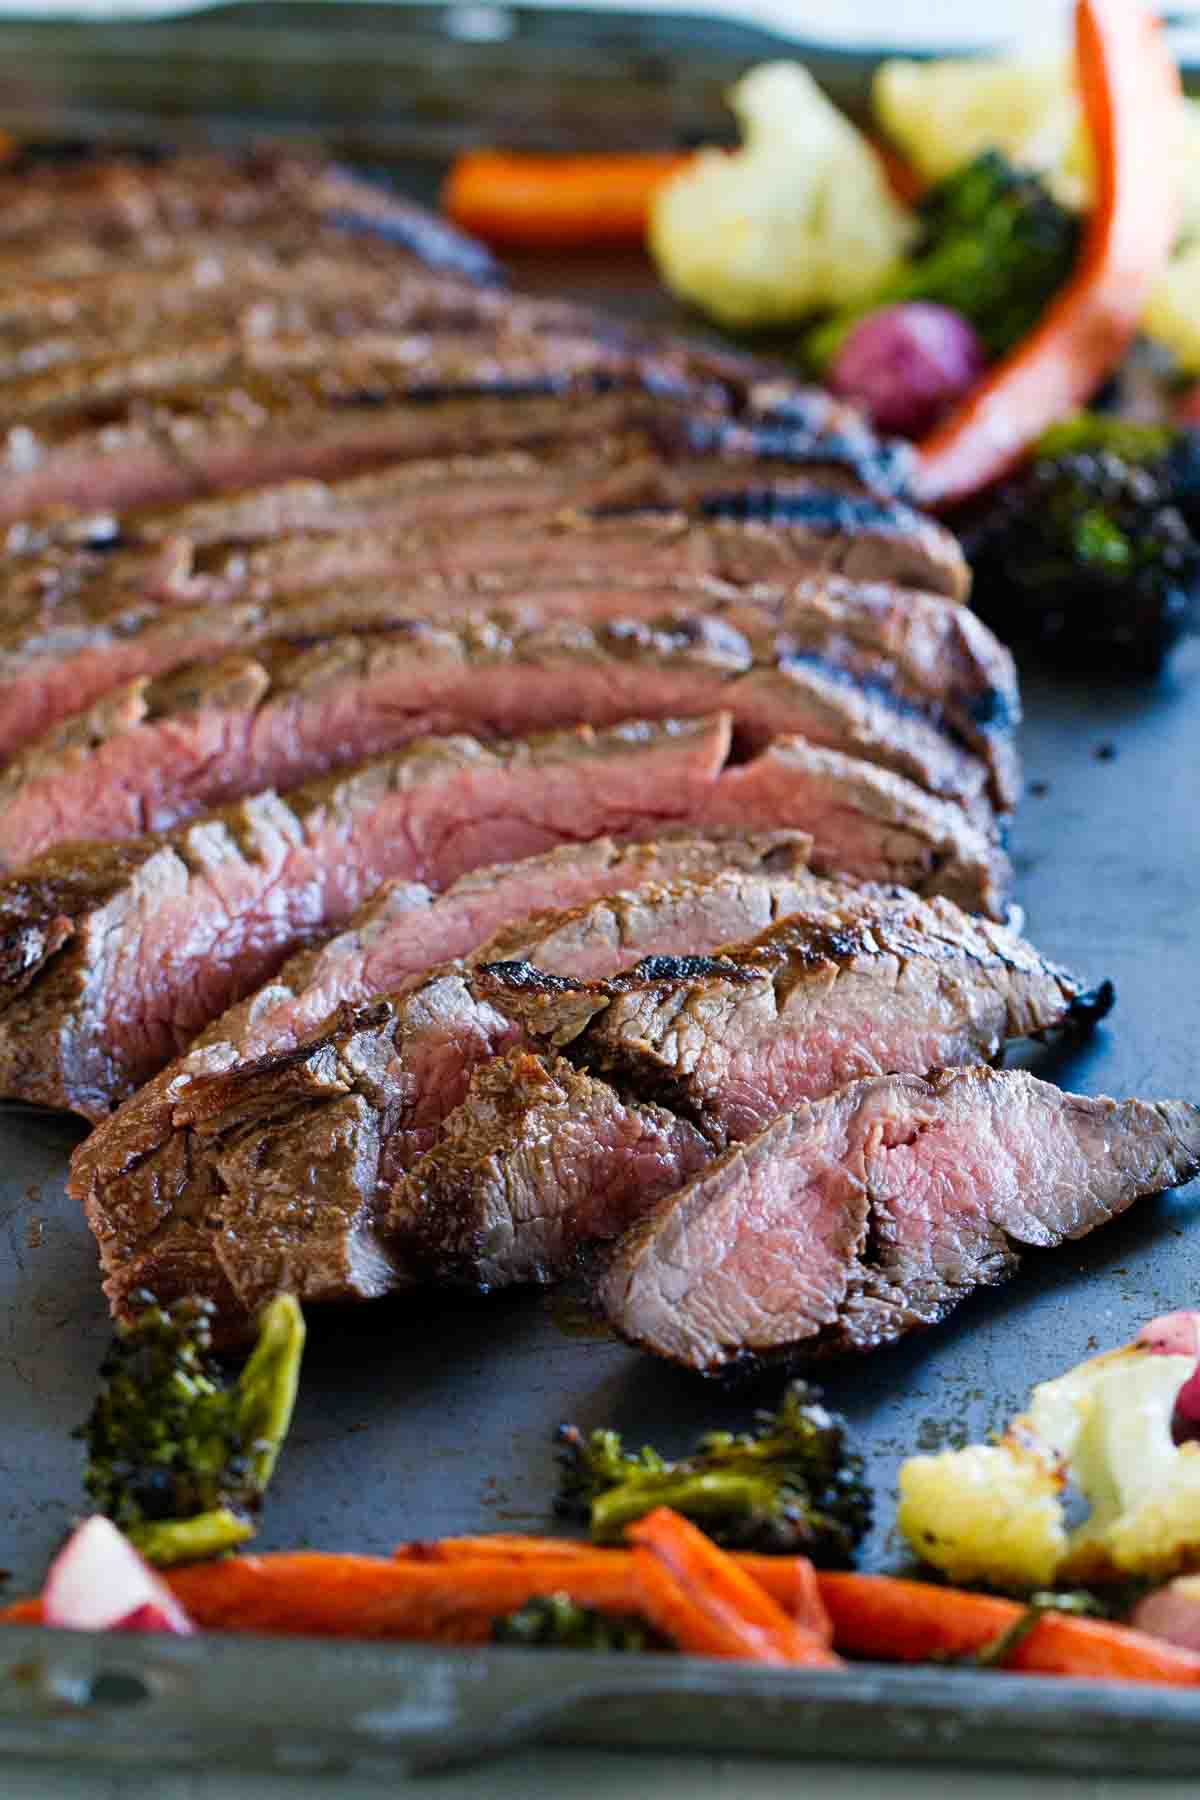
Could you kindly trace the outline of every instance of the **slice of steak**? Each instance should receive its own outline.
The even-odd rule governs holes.
[[[688,1367],[707,1371],[798,1351],[872,1348],[939,1321],[976,1286],[997,1282],[1017,1266],[1019,1246],[1047,1247],[1082,1237],[1144,1196],[1191,1180],[1200,1170],[1200,1111],[1180,1101],[1118,1101],[1067,1094],[1022,1073],[977,1068],[923,1079],[901,1075],[865,1080],[783,1116],[653,1209],[619,1246],[601,1290],[609,1319],[630,1340]]]
[[[344,1271],[362,1246],[372,1239],[373,1202],[365,1189],[358,1210],[335,1209],[326,1227],[311,1210],[286,1233],[277,1221],[264,1246],[258,1190],[249,1170],[214,1202],[208,1148],[252,1118],[264,1146],[284,1133],[289,1167],[303,1160],[307,1136],[317,1157],[334,1109],[352,1167],[369,1166],[375,1191],[395,1190],[372,1268],[417,1266],[425,1250],[405,1245],[415,1218],[432,1218],[418,1174],[438,1148],[453,1108],[472,1106],[473,1081],[499,1056],[540,1043],[573,1004],[582,1003],[577,1026],[596,1010],[596,994],[579,977],[601,980],[645,952],[661,957],[684,946],[699,954],[809,906],[826,919],[883,930],[910,920],[916,901],[902,890],[856,889],[795,870],[774,876],[752,871],[643,889],[509,927],[478,948],[467,964],[447,967],[337,1024],[302,1047],[248,1065],[228,1043],[199,1047],[169,1076],[134,1098],[75,1154],[71,1185],[98,1239],[110,1297],[117,1311],[143,1285],[161,1293],[179,1280],[221,1299],[230,1323],[249,1320],[270,1291],[271,1271],[286,1265],[287,1281],[307,1298],[336,1296],[331,1267]],[[1010,1022],[1017,1031],[1065,1017],[1070,995],[1047,976],[1042,992],[1013,996]],[[511,1280],[529,1279],[528,1246],[514,1238]],[[552,1187],[540,1195],[541,1216],[555,1229],[561,1201]],[[911,1017],[893,1009],[895,1039],[912,1048]],[[497,971],[487,960],[500,953],[537,961]],[[968,1053],[950,1020],[936,1043]],[[937,929],[950,936],[955,910],[947,907],[933,915]],[[458,1265],[458,1279],[472,1283],[480,1277],[469,1261]],[[517,1136],[511,1152],[524,1170],[527,1147]],[[499,1093],[506,1076],[489,1074],[489,1093]],[[938,1024],[927,1016],[921,1053]],[[303,1120],[295,1117],[295,1096],[305,1094]],[[447,1248],[437,1272],[447,1275],[452,1259]],[[626,1193],[626,1172],[617,1171],[617,1186]],[[343,1297],[366,1297],[351,1283]],[[263,1157],[277,1167],[273,1147]]]
[[[522,1282],[548,1283],[562,1278],[584,1246],[610,1241],[707,1165],[713,1153],[701,1134],[685,1121],[653,1104],[628,1100],[563,1059],[551,1059],[514,1049],[475,1072],[466,1102],[450,1115],[438,1143],[393,1190],[381,1233],[391,1255],[423,1281],[469,1282],[481,1292]]]
[[[465,1096],[424,1155],[382,1158],[379,1177],[394,1180],[379,1230],[389,1254],[420,1277],[489,1288],[511,1281],[552,1280],[570,1271],[568,1262],[553,1263],[546,1245],[561,1242],[571,1254],[584,1242],[604,1241],[608,1194],[636,1194],[637,1175],[619,1138],[609,1145],[599,1129],[611,1091],[694,1125],[714,1154],[763,1130],[774,1118],[868,1073],[973,1065],[1012,1037],[1093,1018],[1107,1009],[1112,991],[1087,996],[1016,938],[980,949],[971,942],[971,922],[947,909],[927,929],[918,907],[908,914],[885,900],[874,908],[783,920],[752,944],[715,958],[654,957],[608,984],[565,981],[527,964],[484,965],[472,977],[476,998],[525,1027],[531,1044],[565,1045],[570,1062],[588,1076],[570,1142],[597,1143],[585,1161],[561,1164],[553,1146],[532,1141],[523,1097],[532,1078],[498,1031],[492,1036],[507,1062],[477,1058]],[[485,1145],[474,1172],[461,1148]]]
[[[318,332],[337,337],[368,327],[393,331],[578,331],[580,310],[564,302],[512,296],[499,289],[436,276],[419,267],[398,267],[395,256],[375,257],[324,238],[292,254],[283,246],[257,246],[216,238],[189,242],[185,252],[155,265],[69,281],[25,282],[17,294],[0,298],[0,377],[10,381],[48,370],[111,363],[137,350],[160,349],[226,332],[250,344],[267,339]]]
[[[741,602],[779,614],[783,653],[856,673],[875,640],[873,681],[903,708],[956,717],[971,706],[948,702],[961,683],[959,659],[948,647],[939,675],[921,640],[938,635],[936,596],[913,609],[906,651],[900,605],[888,610],[868,599],[860,609],[842,585],[841,619],[821,616],[820,588],[812,584],[794,593],[795,584],[817,574],[822,585],[836,575],[837,543],[828,537],[690,522],[682,514],[642,514],[600,520],[537,510],[507,525],[487,514],[509,478],[494,469],[477,498],[481,519],[367,528],[317,539],[295,534],[269,546],[196,553],[185,539],[110,553],[49,551],[10,562],[0,589],[0,756],[24,746],[126,680],[159,675],[272,637],[311,644],[346,631],[385,630],[400,619],[431,612],[441,617],[528,600],[549,616],[584,619],[661,611],[672,599],[728,610]],[[998,670],[984,637],[972,686],[990,686]],[[853,612],[861,647],[851,656],[846,647]],[[952,620],[940,630],[949,647],[954,635]]]
[[[800,827],[813,837],[812,866],[817,869],[873,881],[898,882],[924,895],[942,894],[970,912],[982,912],[997,920],[1005,920],[1013,873],[1004,850],[954,802],[937,800],[912,782],[885,769],[798,738],[780,738],[748,762],[727,767],[704,803],[703,828],[759,828],[767,821]]]
[[[164,829],[230,799],[268,787],[284,788],[400,746],[416,737],[457,731],[504,738],[581,722],[604,727],[629,717],[656,718],[730,711],[738,741],[753,752],[774,737],[791,734],[895,768],[977,814],[984,783],[983,765],[957,747],[936,724],[870,688],[867,698],[831,664],[793,660],[774,627],[742,614],[753,635],[704,613],[674,612],[639,629],[620,600],[615,614],[610,602],[607,624],[598,603],[592,625],[501,614],[478,615],[457,626],[398,620],[393,632],[336,637],[309,649],[276,644],[114,690],[19,756],[0,777],[0,867],[13,868],[68,838],[111,840]]]
[[[166,1171],[201,1167],[199,1143],[219,1113],[254,1109],[264,1133],[276,1126],[275,1095],[324,1078],[332,1048],[336,1068],[358,1070],[376,1180],[389,1180],[435,1143],[447,1114],[464,1098],[473,1070],[524,1038],[519,1020],[479,995],[472,970],[480,960],[502,954],[536,956],[541,969],[585,976],[611,974],[643,953],[685,945],[700,951],[759,928],[803,901],[881,909],[904,904],[904,895],[848,890],[810,875],[801,865],[799,846],[786,840],[733,840],[719,848],[725,865],[717,876],[699,866],[696,852],[659,845],[653,859],[667,874],[672,856],[689,856],[694,877],[654,882],[515,921],[481,942],[477,894],[468,927],[461,926],[460,896],[472,900],[465,883],[415,921],[411,889],[397,890],[360,914],[360,926],[311,956],[292,959],[281,980],[204,1032],[188,1055],[147,1085],[94,1132],[73,1158],[71,1186],[96,1234],[114,1303],[150,1279],[158,1292],[186,1266],[190,1283],[207,1291],[235,1287],[250,1317],[259,1301],[255,1192],[230,1197],[227,1216],[244,1218],[221,1252],[221,1277],[214,1272],[215,1239],[204,1224],[208,1178],[200,1171],[198,1187]],[[543,862],[519,866],[493,890],[486,873],[478,879],[485,893],[507,910]],[[454,945],[456,933],[471,957],[428,972],[425,957]],[[310,1253],[299,1226],[288,1256],[293,1272]],[[325,1028],[310,1047],[294,1049],[322,1021]],[[424,921],[440,914],[441,928],[430,935]],[[317,1274],[315,1291],[330,1293],[326,1275]],[[384,995],[365,1015],[351,1009]],[[360,1220],[354,1242],[363,1243],[368,1226]],[[341,1001],[345,1022],[328,1017]]]
[[[897,1070],[922,1071],[995,1059],[1007,1041],[1092,1023],[1112,1005],[1111,986],[1087,991],[1067,972],[1047,963],[1016,933],[968,916],[946,901],[921,902],[910,896],[908,905],[861,909],[805,908],[713,956],[652,956],[612,980],[564,982],[520,961],[484,966],[476,977],[480,994],[592,1072],[693,1120],[717,1148],[748,1138],[783,1111],[858,1078]]]
[[[289,953],[343,923],[381,881],[403,877],[444,885],[474,866],[609,834],[643,838],[666,824],[687,822],[721,769],[728,745],[727,720],[628,725],[600,734],[583,727],[554,737],[486,746],[471,738],[431,740],[281,797],[269,792],[204,817],[174,833],[144,836],[122,845],[73,844],[40,858],[0,887],[0,1093],[100,1117],[161,1067],[218,1014],[273,974]]]

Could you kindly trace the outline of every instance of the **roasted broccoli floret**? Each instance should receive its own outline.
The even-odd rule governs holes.
[[[291,1422],[304,1339],[302,1311],[292,1296],[276,1298],[262,1313],[257,1344],[236,1381],[228,1382],[211,1350],[212,1304],[200,1299],[182,1299],[163,1309],[150,1294],[141,1294],[137,1316],[120,1327],[100,1370],[104,1384],[87,1421],[76,1433],[87,1445],[85,1488],[96,1509],[114,1520],[149,1561],[163,1564],[198,1559],[228,1549],[254,1535],[253,1515],[258,1511]]]
[[[670,1645],[637,1617],[609,1615],[577,1604],[563,1591],[531,1598],[522,1608],[494,1621],[493,1642],[508,1645],[616,1651],[642,1651],[670,1649]]]
[[[1154,673],[1181,636],[1196,626],[1200,593],[1200,432],[1084,413],[1047,433],[1029,467],[983,497],[955,521],[974,574],[973,605],[1006,637],[1036,642],[1058,662],[1135,674]]]
[[[692,1456],[669,1462],[650,1447],[630,1456],[616,1431],[597,1430],[586,1436],[573,1426],[560,1426],[560,1513],[586,1519],[596,1542],[619,1541],[626,1526],[656,1507],[667,1506],[699,1523],[716,1542],[731,1548],[803,1554],[826,1566],[848,1563],[870,1524],[871,1502],[860,1459],[847,1451],[844,1420],[824,1409],[817,1392],[794,1382],[785,1392],[777,1413],[759,1413],[753,1434],[713,1432],[702,1438]]]
[[[1079,244],[1080,220],[1056,202],[1036,174],[1014,167],[999,151],[987,150],[929,190],[917,210],[922,233],[915,247],[872,297],[870,304],[839,313],[815,328],[806,339],[806,356],[817,372],[824,370],[855,323],[879,307],[905,301],[927,301],[951,308],[970,322],[991,359],[1001,356],[1028,334],[1054,294],[1071,275]]]

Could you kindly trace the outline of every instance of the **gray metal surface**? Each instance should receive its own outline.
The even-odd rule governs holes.
[[[479,1752],[524,1732],[599,1742],[1002,1761],[1079,1768],[1189,1770],[1200,1752],[1200,1702],[1185,1694],[1109,1690],[1090,1699],[1065,1686],[951,1672],[854,1672],[834,1682],[675,1662],[609,1664],[491,1652],[450,1655],[398,1646],[92,1643],[10,1630],[0,1642],[0,1751],[267,1763],[364,1754]],[[555,1424],[609,1424],[672,1449],[773,1399],[779,1380],[731,1391],[682,1375],[590,1332],[557,1296],[513,1294],[478,1302],[446,1295],[413,1296],[357,1312],[315,1314],[295,1430],[277,1476],[259,1544],[385,1551],[401,1538],[490,1529],[542,1529],[550,1522]],[[1020,888],[1032,936],[1046,952],[1118,987],[1117,1011],[1089,1043],[1064,1054],[1030,1053],[1030,1065],[1084,1091],[1200,1097],[1200,817],[1200,645],[1190,645],[1155,686],[1052,683],[1027,671],[1025,751],[1031,788],[1013,833]],[[902,1456],[984,1434],[1011,1413],[1032,1383],[1101,1346],[1121,1342],[1152,1312],[1200,1302],[1198,1189],[1149,1203],[1083,1244],[1028,1259],[1014,1283],[966,1303],[945,1327],[870,1359],[826,1368],[826,1394],[848,1414],[879,1494],[879,1522],[864,1559],[873,1567],[895,1563],[892,1481]],[[87,1412],[108,1330],[90,1239],[61,1182],[77,1130],[69,1122],[0,1115],[0,1556],[13,1593],[32,1588],[82,1500],[80,1450],[69,1433]],[[527,266],[517,279],[646,314],[662,308],[643,267],[633,261]],[[126,1679],[94,1685],[97,1669]]]

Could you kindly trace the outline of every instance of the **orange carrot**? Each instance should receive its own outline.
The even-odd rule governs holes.
[[[1176,224],[1173,177],[1180,84],[1159,25],[1137,0],[1076,0],[1076,57],[1084,108],[1096,155],[1096,199],[1075,271],[1031,334],[1014,348],[919,447],[918,494],[928,505],[948,506],[967,497],[1011,470],[1047,427],[1084,404],[1129,348],[1151,290],[1167,263]]]
[[[462,154],[453,165],[442,193],[442,209],[458,224],[493,245],[510,248],[563,249],[641,245],[645,239],[651,200],[658,187],[689,160],[685,155],[664,152],[542,156],[495,150],[480,150]]]
[[[967,1657],[987,1648],[1021,1620],[1026,1610],[1019,1603],[926,1583],[873,1575],[820,1573],[817,1578],[821,1597],[832,1621],[834,1645],[847,1655],[866,1659],[916,1662]],[[1048,1675],[1192,1685],[1200,1683],[1200,1657],[1135,1630],[1092,1619],[1051,1612],[1043,1616],[1013,1650],[1004,1668]]]
[[[834,1667],[838,1662],[818,1635],[795,1622],[750,1575],[691,1522],[667,1508],[659,1507],[627,1529],[626,1537],[634,1544],[634,1572],[641,1603],[637,1610],[682,1650],[696,1654],[733,1658],[762,1663]]]
[[[628,1563],[620,1564],[601,1551],[575,1559],[511,1560],[479,1558],[450,1565],[336,1553],[296,1552],[234,1557],[166,1572],[165,1578],[198,1627],[296,1634],[414,1639],[441,1642],[483,1642],[489,1638],[494,1620],[524,1606],[532,1597],[565,1590],[578,1604],[615,1614],[629,1614],[633,1597]]]
[[[41,1624],[43,1620],[43,1609],[40,1597],[33,1597],[16,1601],[0,1610],[0,1624]]]
[[[509,1559],[520,1563],[558,1558],[574,1563],[581,1557],[605,1556],[629,1565],[630,1552],[618,1549],[600,1550],[586,1542],[515,1534],[492,1534],[407,1543],[396,1548],[396,1559],[418,1562]],[[806,1557],[734,1552],[729,1555],[738,1568],[764,1588],[786,1615],[828,1645],[831,1641],[831,1625],[820,1596],[817,1573]],[[559,1584],[569,1586],[569,1570],[561,1574]]]

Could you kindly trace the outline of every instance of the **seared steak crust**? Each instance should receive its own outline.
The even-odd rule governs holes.
[[[975,1287],[1003,1279],[1018,1262],[1018,1245],[1049,1246],[1083,1236],[1145,1195],[1186,1182],[1200,1172],[1200,1110],[1179,1101],[1120,1101],[1071,1095],[1022,1073],[975,1068],[923,1079],[900,1075],[863,1080],[784,1115],[650,1211],[619,1246],[601,1290],[609,1319],[630,1340],[689,1367],[706,1371],[803,1350],[868,1349],[941,1319]]]
[[[488,747],[469,737],[432,740],[281,797],[268,792],[201,818],[183,829],[114,846],[74,844],[46,854],[0,890],[0,1051],[0,1093],[100,1117],[179,1052],[204,1025],[275,972],[287,954],[344,922],[381,881],[402,876],[444,885],[475,865],[609,833],[642,838],[665,822],[686,822],[716,777],[729,744],[725,721],[574,732]]]

